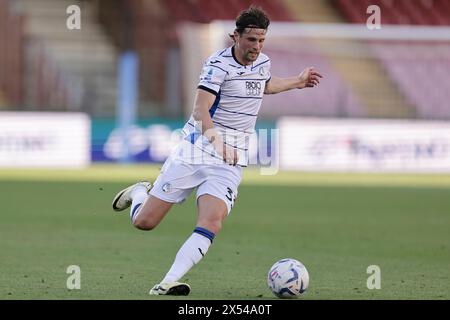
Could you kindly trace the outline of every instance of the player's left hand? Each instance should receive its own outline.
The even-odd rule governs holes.
[[[308,87],[313,87],[317,86],[320,82],[320,78],[324,77],[313,68],[315,67],[309,67],[302,71],[300,75],[298,76],[300,81],[300,83],[298,87],[300,89]]]

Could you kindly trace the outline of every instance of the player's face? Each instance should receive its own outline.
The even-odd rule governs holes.
[[[244,65],[248,65],[256,61],[263,47],[267,30],[265,29],[248,28],[244,31],[242,35],[236,34],[236,43],[235,48],[237,57]]]

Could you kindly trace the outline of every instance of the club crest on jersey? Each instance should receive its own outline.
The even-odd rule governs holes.
[[[260,76],[264,76],[266,73],[266,71],[264,67],[260,67],[259,70],[259,74]]]
[[[163,192],[167,193],[171,191],[172,187],[170,183],[165,183],[162,187]]]

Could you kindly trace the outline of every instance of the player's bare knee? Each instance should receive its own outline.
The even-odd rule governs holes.
[[[153,230],[156,226],[156,225],[149,223],[145,221],[135,221],[133,224],[136,228],[140,230],[147,231]]]
[[[134,220],[133,224],[136,228],[141,230],[148,231],[153,230],[158,224],[151,220],[143,218],[138,217]]]

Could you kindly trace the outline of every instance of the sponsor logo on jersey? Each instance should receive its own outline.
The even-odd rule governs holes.
[[[202,80],[210,81],[212,79],[213,73],[213,68],[209,68],[208,72],[207,72],[206,76],[204,76]]]
[[[249,96],[260,96],[261,94],[261,83],[258,81],[246,81],[246,95]]]

